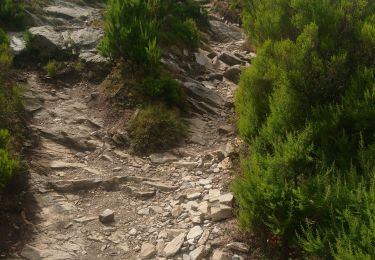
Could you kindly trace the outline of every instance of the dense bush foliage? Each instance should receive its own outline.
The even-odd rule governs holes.
[[[23,5],[18,2],[20,1],[14,0],[4,0],[0,1],[0,27],[12,28],[13,29],[17,28],[21,28],[24,26],[25,16],[25,11]]]
[[[240,206],[239,217],[244,228],[268,233],[279,238],[280,244],[286,247],[297,244],[308,254],[324,258],[349,259],[375,259],[375,39],[375,2],[366,0],[357,1],[255,0],[243,0],[241,4],[244,8],[243,22],[250,39],[258,47],[258,54],[252,66],[243,73],[237,96],[236,105],[239,116],[239,129],[242,136],[250,145],[251,156],[243,160],[244,175],[238,178],[233,187]]]
[[[11,159],[8,153],[7,147],[9,139],[8,131],[2,129],[9,128],[11,124],[12,120],[11,120],[15,115],[16,111],[19,109],[20,105],[19,92],[18,94],[17,88],[10,85],[6,83],[6,77],[12,62],[12,57],[9,50],[9,41],[4,31],[0,29],[0,190],[4,187],[14,171],[17,167],[17,162]]]
[[[139,111],[131,121],[129,128],[129,134],[131,138],[130,144],[132,149],[136,152],[140,153],[147,152],[160,152],[161,150],[170,148],[181,140],[185,133],[185,127],[178,115],[176,111],[171,110],[163,105],[159,104],[155,105],[151,105]]]
[[[4,187],[9,180],[13,173],[17,168],[18,166],[18,162],[10,158],[10,157],[7,150],[7,146],[9,139],[9,135],[7,131],[5,130],[1,130],[0,128],[0,190]]]
[[[153,98],[161,98],[165,99],[170,103],[177,103],[180,96],[178,83],[172,80],[162,68],[160,64],[161,52],[161,46],[177,44],[182,44],[194,48],[198,46],[199,40],[199,31],[196,23],[202,26],[207,22],[206,16],[201,10],[199,5],[191,0],[177,2],[173,0],[109,0],[107,6],[105,36],[101,45],[99,48],[104,55],[116,59],[123,59],[131,66],[132,74],[136,77],[141,78],[139,86],[142,91],[147,95]]]

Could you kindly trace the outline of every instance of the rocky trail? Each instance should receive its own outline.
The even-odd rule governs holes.
[[[27,70],[22,76],[26,90],[24,94],[26,109],[32,118],[29,125],[38,141],[33,147],[29,160],[31,189],[39,208],[37,215],[39,221],[33,224],[31,239],[19,253],[20,257],[28,259],[209,259],[248,259],[248,246],[238,241],[233,197],[228,188],[241,144],[235,133],[233,98],[241,67],[249,65],[252,54],[242,50],[244,36],[237,26],[226,23],[214,14],[210,15],[210,29],[205,36],[209,41],[195,53],[176,48],[163,57],[163,63],[176,74],[184,87],[191,109],[189,136],[181,146],[166,153],[155,154],[145,157],[137,157],[121,147],[124,132],[114,131],[105,109],[97,106],[101,86],[92,80],[106,65],[106,60],[98,55],[95,48],[103,34],[99,24],[101,10],[94,7],[77,6],[73,1],[54,1],[51,5],[45,8],[43,19],[35,17],[37,25],[29,30],[45,52],[71,52],[80,57],[87,69],[72,83],[69,74],[62,75],[58,81],[49,80],[36,70]],[[16,54],[25,47],[16,32],[12,38],[12,48]]]

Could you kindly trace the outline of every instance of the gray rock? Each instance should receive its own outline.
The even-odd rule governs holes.
[[[33,27],[29,29],[30,32],[33,36],[32,47],[38,50],[43,54],[46,55],[51,54],[60,50],[62,50],[66,49],[64,40],[61,34],[54,29],[54,27],[50,26],[42,26],[38,27]]]
[[[77,256],[61,250],[51,249],[39,249],[35,247],[28,245],[27,244],[21,252],[21,256],[26,259],[31,260],[49,259],[60,260],[70,260],[77,259]]]
[[[222,42],[226,42],[233,41],[233,40],[238,41],[243,39],[243,34],[240,28],[236,26],[224,23],[220,21],[212,20],[210,22],[210,28],[212,32],[211,36],[212,36],[214,40]]]
[[[187,240],[193,239],[197,239],[202,235],[203,231],[201,227],[199,226],[193,226],[195,227],[191,228],[186,237]]]
[[[55,5],[57,6],[49,6],[43,9],[46,13],[50,15],[59,18],[68,19],[66,20],[75,19],[79,19],[83,20],[86,19],[92,14],[93,10],[92,8],[88,7],[83,8],[75,5],[69,6]]]
[[[150,211],[156,214],[162,214],[164,212],[162,207],[158,206],[150,206]]]
[[[97,217],[81,217],[73,220],[76,222],[79,223],[85,223],[90,222],[97,219]]]
[[[143,208],[145,209],[140,209],[137,213],[137,214],[142,215],[149,215],[150,213],[150,209],[148,208]]]
[[[225,193],[227,194],[220,195],[218,198],[218,199],[220,203],[228,206],[232,206],[234,197],[232,193]]]
[[[220,125],[218,129],[219,134],[225,135],[227,134],[231,134],[235,131],[235,127],[232,125]]]
[[[190,255],[190,260],[200,260],[207,256],[209,252],[209,247],[207,246],[201,245],[191,252],[190,251],[189,257]]]
[[[211,202],[218,201],[219,199],[220,194],[220,190],[218,189],[211,189],[210,191],[209,189],[209,193],[208,198],[210,203]]]
[[[232,259],[229,254],[225,252],[218,249],[216,249],[213,253],[211,260],[230,260]]]
[[[100,42],[104,34],[102,30],[88,27],[85,28],[73,31],[70,35],[70,39],[74,44],[80,48],[95,48]]]
[[[109,223],[114,221],[114,211],[110,210],[111,209],[107,209],[103,211],[99,216],[99,218],[100,222],[105,223]]]
[[[187,194],[187,197],[185,197],[189,200],[194,200],[199,198],[203,195],[199,192],[193,192],[195,193],[191,193]]]
[[[209,70],[213,68],[213,66],[210,59],[207,57],[209,53],[205,51],[201,50],[203,49],[198,49],[198,52],[194,53],[196,62],[207,70]]]
[[[192,97],[193,99],[197,99],[198,101],[202,101],[207,103],[215,107],[222,107],[225,103],[223,99],[218,95],[216,91],[211,90],[207,88],[203,85],[201,83],[192,81],[188,81],[183,83],[183,87],[184,87],[186,91],[188,96]]]
[[[224,75],[224,77],[232,82],[237,84],[239,82],[241,71],[240,65],[234,65],[226,70],[223,75]]]
[[[226,64],[230,66],[238,65],[243,64],[243,61],[239,59],[239,58],[235,56],[230,53],[226,52],[222,52],[218,57],[218,59],[222,61]]]
[[[203,233],[198,241],[198,244],[203,245],[207,242],[208,238],[209,238],[210,232],[207,228]]]
[[[19,55],[20,54],[26,49],[26,45],[24,40],[23,37],[22,33],[8,33],[8,34],[10,41],[10,48],[11,52],[15,55]]]
[[[105,58],[100,55],[93,52],[90,52],[86,51],[88,52],[83,52],[79,54],[79,57],[84,63],[89,65],[90,66],[95,66],[95,67],[103,69],[103,65],[105,69],[106,68],[109,66],[109,59]]]
[[[226,248],[227,248],[232,250],[241,252],[245,253],[249,252],[249,248],[248,245],[245,244],[240,242],[232,242],[228,244],[227,243]]]
[[[160,154],[151,154],[150,157],[151,162],[157,164],[170,163],[178,160],[178,158],[174,155],[170,153],[164,153]]]
[[[21,256],[29,260],[38,260],[42,258],[42,251],[35,247],[29,245],[25,245],[25,246],[21,252]]]
[[[178,167],[183,167],[191,170],[192,169],[196,168],[198,165],[198,163],[197,162],[183,161],[177,161],[179,162],[174,162],[174,165]]]
[[[141,247],[140,258],[143,259],[151,259],[155,256],[156,252],[156,249],[154,245],[150,243],[143,243]]]
[[[175,190],[179,188],[179,186],[177,186],[167,183],[158,182],[144,181],[143,184],[145,184],[161,190],[164,191],[171,191]]]
[[[164,253],[166,257],[171,257],[177,254],[184,242],[185,238],[185,233],[182,233],[176,237],[170,242],[168,243],[164,249]]]
[[[215,69],[222,70],[220,71],[225,71],[229,66],[223,62],[217,57],[219,56],[217,56],[213,58],[212,63]],[[222,80],[223,76],[221,73],[219,76],[215,76],[215,79]]]
[[[52,181],[48,182],[49,187],[50,187],[57,191],[62,192],[75,192],[83,190],[87,190],[96,188],[103,184],[103,181],[98,179],[83,179],[81,180],[70,180]]]
[[[222,204],[218,205],[216,205],[211,207],[210,212],[210,216],[213,221],[218,221],[230,218],[233,216],[232,207],[227,206]]]

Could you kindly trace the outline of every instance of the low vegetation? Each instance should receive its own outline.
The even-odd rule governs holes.
[[[203,12],[198,3],[192,0],[181,1],[167,0],[108,0],[105,21],[105,36],[99,48],[102,54],[114,60],[121,61],[124,66],[124,78],[131,83],[137,93],[142,95],[142,104],[148,108],[142,109],[132,122],[130,128],[133,150],[137,152],[153,151],[170,147],[178,141],[183,135],[181,119],[176,111],[176,107],[180,107],[184,98],[179,84],[161,64],[162,51],[166,48],[175,45],[186,48],[194,49],[200,44],[199,28],[207,25],[207,14]]]
[[[162,99],[172,103],[177,103],[180,96],[177,82],[171,82],[173,81],[166,71],[162,67],[160,63],[162,51],[161,46],[177,44],[184,45],[195,48],[199,43],[199,32],[197,23],[203,27],[206,22],[206,16],[201,10],[198,4],[193,1],[189,1],[178,2],[171,0],[163,0],[159,1],[153,0],[109,0],[107,6],[105,36],[99,49],[106,56],[116,59],[121,59],[127,63],[130,67],[131,73],[139,82],[139,90],[152,99]]]
[[[181,120],[178,114],[177,110],[172,110],[164,105],[162,104],[153,104],[155,105],[150,105],[138,111],[131,121],[129,126],[130,146],[135,152],[142,153],[146,151],[149,152],[159,152],[165,149],[167,149],[179,142],[184,136],[186,131],[184,123]]]
[[[18,88],[9,83],[7,78],[12,62],[12,57],[9,50],[9,41],[4,31],[0,29],[0,190],[5,187],[6,184],[18,166],[18,162],[12,159],[8,150],[8,144],[10,136],[8,130],[5,130],[11,128],[13,124],[13,120],[21,106]]]
[[[250,144],[251,156],[243,159],[243,176],[239,177],[233,186],[239,205],[239,218],[244,229],[268,235],[288,253],[287,249],[299,245],[306,257],[329,259],[374,259],[375,252],[375,98],[375,2],[366,0],[362,1],[250,0],[243,0],[244,13],[243,18],[244,28],[258,50],[257,58],[251,67],[243,73],[236,101],[241,136]]]
[[[52,78],[55,78],[57,76],[58,68],[58,63],[54,60],[49,61],[46,65],[45,68],[45,69],[47,73],[48,76]]]
[[[24,27],[25,23],[25,10],[23,4],[20,3],[20,1],[14,0],[2,0],[0,3],[0,27],[4,28],[19,29]]]

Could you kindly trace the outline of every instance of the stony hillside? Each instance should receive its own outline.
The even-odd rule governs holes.
[[[44,57],[59,57],[60,66],[55,79],[50,79],[37,62],[19,69],[18,81],[24,85],[25,108],[30,117],[29,126],[32,131],[33,141],[26,144],[32,150],[27,162],[30,174],[30,189],[38,207],[33,210],[34,215],[25,216],[25,225],[32,226],[32,231],[25,245],[15,246],[21,250],[12,252],[12,258],[44,259],[249,259],[249,247],[241,241],[235,222],[235,203],[229,189],[229,184],[238,165],[238,154],[242,143],[237,139],[234,124],[234,95],[241,68],[248,65],[254,55],[243,50],[244,36],[237,25],[227,23],[212,11],[210,4],[205,5],[209,12],[210,26],[204,34],[207,41],[195,52],[173,47],[163,55],[162,62],[182,84],[187,97],[189,108],[185,118],[189,125],[188,136],[176,149],[147,156],[134,156],[125,146],[127,135],[120,126],[126,125],[135,110],[116,106],[105,91],[106,78],[111,68],[109,61],[98,54],[96,48],[103,35],[101,6],[78,5],[73,1],[50,1],[41,14],[31,15],[35,26],[29,29],[33,40],[33,47]],[[23,53],[26,46],[22,33],[11,33],[11,47],[19,63],[31,58]],[[74,65],[80,61],[85,68],[78,70]]]

